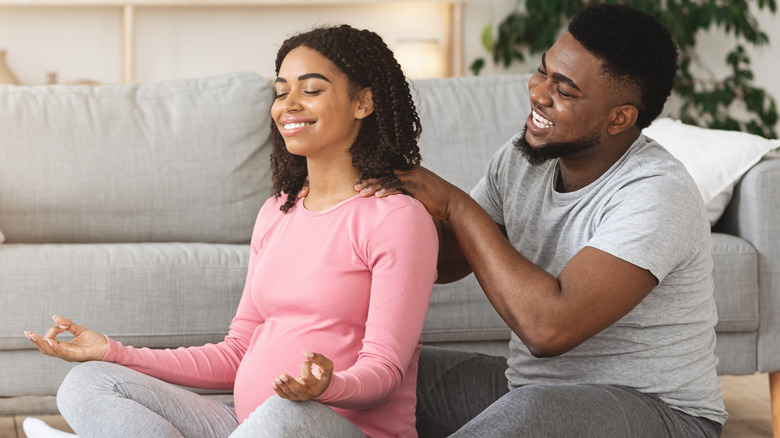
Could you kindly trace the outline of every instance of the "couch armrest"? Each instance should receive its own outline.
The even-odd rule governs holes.
[[[714,226],[714,231],[735,235],[745,240],[754,246],[759,255],[759,321],[757,351],[758,355],[757,372],[772,372],[780,370],[780,328],[780,221],[778,217],[780,213],[780,155],[770,154],[745,174],[740,182],[735,188],[733,198],[720,221]]]

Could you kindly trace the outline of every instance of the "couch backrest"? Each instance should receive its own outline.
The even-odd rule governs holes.
[[[8,243],[82,242],[193,241],[232,243],[248,242],[258,209],[270,194],[269,141],[269,111],[274,90],[268,81],[253,73],[238,73],[214,77],[128,85],[88,86],[0,86],[0,226]]]
[[[521,130],[530,111],[528,88],[528,76],[490,76],[419,80],[412,83],[418,92],[417,100],[423,131],[419,142],[424,165],[465,191],[469,191],[484,175],[488,161],[499,148]],[[423,341],[429,345],[451,346],[496,354],[505,354],[511,332],[487,299],[473,274],[450,284],[435,284],[423,333]]]
[[[423,165],[465,191],[469,191],[485,173],[487,163],[496,151],[523,128],[530,109],[528,89],[528,75],[503,75],[497,76],[412,80],[412,90],[421,120],[422,132],[419,143],[423,160]]]

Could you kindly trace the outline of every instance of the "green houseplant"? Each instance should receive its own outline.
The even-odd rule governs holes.
[[[648,12],[665,24],[677,42],[680,52],[680,67],[676,79],[674,92],[681,102],[677,115],[683,122],[711,128],[744,131],[770,138],[777,138],[774,128],[779,118],[776,100],[763,89],[754,85],[750,59],[743,44],[762,46],[768,43],[768,37],[760,28],[749,4],[754,4],[760,9],[768,8],[773,14],[776,9],[776,0],[624,0],[620,1],[578,0],[518,0],[514,10],[503,19],[495,30],[491,24],[482,31],[482,43],[496,64],[508,67],[513,63],[524,61],[527,54],[541,53],[552,45],[570,18],[585,5],[606,2],[626,4]],[[696,53],[697,35],[711,27],[736,37],[734,46],[728,49],[725,59],[729,72],[725,77],[717,78]],[[484,58],[478,58],[469,68],[478,75],[486,62]],[[734,113],[743,113],[740,118]]]

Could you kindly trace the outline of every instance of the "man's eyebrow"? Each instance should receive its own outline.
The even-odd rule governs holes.
[[[553,73],[552,77],[556,80],[567,83],[568,84],[573,88],[578,91],[581,91],[579,87],[575,84],[573,80],[572,80],[563,74],[555,72],[557,73]]]
[[[562,74],[557,72],[552,74],[553,79],[562,82],[566,83],[577,91],[581,91],[580,89],[573,80]],[[541,62],[544,69],[547,70],[546,61],[546,51],[542,55],[542,60]]]

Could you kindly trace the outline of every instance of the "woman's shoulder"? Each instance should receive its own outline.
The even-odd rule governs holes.
[[[423,204],[411,196],[402,194],[397,194],[384,197],[367,197],[363,203],[370,205],[372,209],[375,209],[377,213],[384,212],[388,214],[393,211],[402,210],[409,214],[429,216],[429,215]]]

